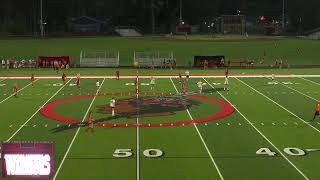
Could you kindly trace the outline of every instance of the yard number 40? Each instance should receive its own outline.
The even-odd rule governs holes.
[[[304,150],[297,148],[290,147],[288,148],[284,148],[283,151],[287,154],[293,156],[302,156],[306,155],[306,152]],[[257,152],[256,150],[256,154],[259,155],[275,156],[276,154],[277,153],[272,151],[268,148],[260,148]]]
[[[127,158],[132,156],[133,154],[132,149],[116,149],[113,154],[114,157],[119,158]],[[163,151],[162,151],[158,149],[147,149],[143,151],[143,155],[146,157],[150,158],[154,158],[161,157],[163,155]]]

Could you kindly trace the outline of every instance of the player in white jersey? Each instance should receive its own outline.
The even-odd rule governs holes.
[[[201,80],[198,82],[197,81],[197,85],[199,89],[199,93],[202,94],[203,84]]]
[[[112,114],[112,116],[115,116],[115,109],[116,99],[115,101],[114,96],[110,101],[110,106]]]
[[[228,68],[226,68],[225,71],[225,78],[224,87],[224,91],[229,91],[228,84],[229,86],[228,77]]]
[[[275,79],[275,74],[272,74],[271,78],[273,82]]]
[[[185,73],[187,81],[188,80],[190,76],[190,74],[189,70],[186,70]]]
[[[96,88],[99,89],[100,85],[100,81],[98,79],[96,82]]]
[[[154,90],[155,84],[156,84],[154,76],[153,78],[152,76],[150,82],[151,90]]]
[[[228,77],[229,76],[225,76],[224,89],[224,91],[229,91],[228,84],[229,86]]]

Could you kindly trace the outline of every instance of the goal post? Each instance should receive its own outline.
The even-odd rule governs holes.
[[[115,52],[115,51],[93,50],[82,50],[80,53],[80,67],[119,67],[120,65],[120,55],[119,51]]]
[[[146,68],[161,67],[172,66],[174,59],[173,52],[171,51],[134,51],[134,55],[133,60],[134,67],[141,68]]]

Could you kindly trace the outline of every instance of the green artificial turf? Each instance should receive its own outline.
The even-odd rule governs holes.
[[[55,171],[61,166],[57,175],[56,179],[155,179],[222,179],[242,179],[251,180],[260,179],[264,180],[275,179],[305,179],[303,175],[310,179],[320,179],[320,174],[318,170],[320,155],[318,151],[308,152],[303,156],[293,156],[284,152],[284,148],[292,147],[304,150],[309,149],[320,149],[318,139],[320,135],[320,120],[311,121],[314,111],[314,105],[320,98],[320,78],[278,78],[273,82],[267,78],[230,78],[230,91],[222,91],[223,78],[205,78],[199,77],[187,81],[188,92],[198,91],[196,83],[200,80],[206,83],[202,96],[230,102],[236,109],[231,115],[211,122],[172,127],[121,128],[95,127],[93,133],[86,132],[86,126],[81,128],[75,127],[68,128],[69,124],[56,121],[42,115],[38,109],[48,101],[52,102],[64,98],[88,95],[94,95],[97,91],[95,84],[96,79],[81,79],[81,89],[69,85],[74,83],[75,79],[68,79],[67,86],[52,86],[53,84],[60,83],[61,79],[41,79],[36,82],[34,87],[29,86],[19,92],[18,98],[10,97],[12,83],[16,81],[7,79],[0,82],[4,86],[0,86],[0,110],[2,117],[0,121],[0,140],[5,141],[9,139],[13,141],[55,141]],[[219,108],[216,105],[196,100],[196,104],[188,108],[190,116],[186,110],[176,112],[169,116],[164,116],[129,118],[123,117],[107,121],[114,123],[157,123],[202,118],[218,112]],[[66,117],[87,122],[87,112],[93,112],[93,117],[97,119],[111,116],[98,113],[98,107],[102,105],[108,106],[111,96],[99,96],[94,99],[90,98],[68,102],[55,108],[56,112]],[[134,91],[134,87],[125,84],[133,82],[133,79],[99,79],[103,84],[98,94],[104,94]],[[181,84],[177,78],[164,78],[155,80],[157,84],[154,92],[162,92],[166,94],[174,94],[180,91]],[[116,149],[132,149],[133,156],[126,158],[117,158],[112,155]],[[163,156],[156,158],[148,158],[142,154],[146,149],[158,149],[164,152]],[[277,154],[274,156],[260,155],[255,152],[261,148],[268,148]],[[143,93],[151,91],[149,86],[140,86],[141,99]],[[29,80],[18,80],[18,84],[22,88],[28,85]],[[116,100],[129,99],[137,99],[133,96],[115,96]],[[150,79],[140,79],[140,83],[148,83]]]

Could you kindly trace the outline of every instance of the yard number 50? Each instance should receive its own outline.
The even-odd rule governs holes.
[[[127,158],[132,156],[133,154],[132,149],[116,149],[113,154],[113,157],[120,158]],[[161,157],[163,155],[163,151],[162,151],[158,149],[147,149],[143,151],[143,155],[146,157],[150,158],[154,158]]]

